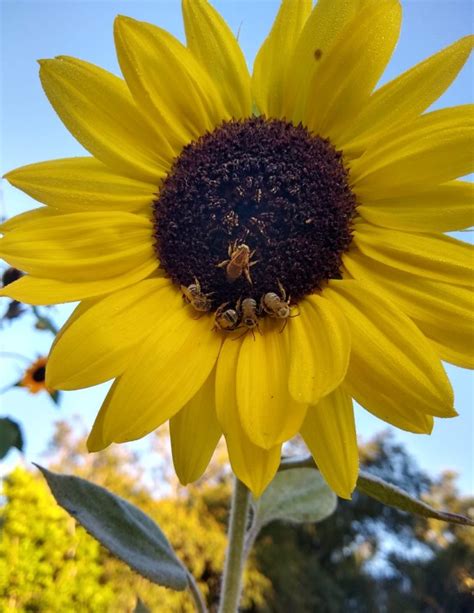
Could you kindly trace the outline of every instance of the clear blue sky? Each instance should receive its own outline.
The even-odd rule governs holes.
[[[93,62],[118,74],[119,70],[114,53],[112,23],[118,13],[155,23],[184,39],[179,0],[129,1],[102,0],[94,2],[75,0],[44,2],[37,0],[2,0],[2,103],[1,124],[2,146],[2,173],[21,165],[43,160],[85,154],[82,148],[68,133],[54,113],[41,89],[36,60],[60,55],[71,55]],[[468,371],[447,366],[456,394],[456,406],[460,416],[451,420],[438,420],[431,437],[398,432],[396,436],[416,458],[422,467],[432,473],[449,468],[461,473],[460,484],[464,492],[473,491],[473,379]],[[472,30],[474,5],[470,1],[426,0],[403,1],[404,19],[400,41],[382,83]],[[0,397],[0,414],[15,417],[24,425],[27,440],[26,457],[28,461],[38,460],[52,432],[54,419],[80,414],[87,425],[91,425],[108,385],[103,385],[96,388],[64,394],[61,409],[56,409],[45,394],[36,398],[17,388]],[[275,0],[223,0],[214,2],[235,32],[241,29],[239,38],[250,66],[261,42],[268,31],[279,3]],[[1,350],[13,350],[31,357],[49,351],[49,334],[32,331],[32,320],[26,317],[2,330]],[[473,65],[472,58],[451,88],[436,104],[436,108],[470,102],[473,96]],[[35,205],[28,197],[4,184],[1,214],[11,216]],[[362,409],[357,409],[358,434],[364,439],[386,427]],[[21,363],[3,359],[0,371],[0,388],[15,380],[21,369]],[[72,308],[55,307],[52,313],[58,322],[63,322]]]

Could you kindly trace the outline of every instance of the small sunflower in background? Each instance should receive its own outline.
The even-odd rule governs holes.
[[[45,356],[41,356],[31,363],[22,376],[12,387],[20,387],[26,389],[31,394],[36,394],[43,391],[46,391],[55,404],[59,405],[61,396],[59,391],[52,389],[46,382],[46,367],[49,359]]]
[[[443,233],[471,226],[473,185],[458,179],[473,170],[473,107],[467,105],[424,113],[455,79],[472,50],[473,36],[460,40],[374,91],[398,41],[402,10],[398,0],[320,0],[313,9],[311,0],[284,0],[250,74],[237,40],[221,17],[206,0],[183,0],[186,46],[161,28],[120,15],[115,22],[115,42],[123,80],[85,61],[63,56],[41,62],[40,76],[47,96],[64,124],[92,156],[32,164],[8,173],[7,180],[46,205],[3,223],[0,255],[28,274],[1,291],[2,295],[36,305],[82,301],[57,337],[49,358],[45,382],[54,389],[77,389],[115,379],[89,437],[89,449],[97,451],[113,443],[139,439],[169,420],[175,469],[184,484],[202,475],[223,433],[235,475],[259,496],[278,469],[282,444],[300,432],[329,484],[339,496],[349,498],[357,480],[358,458],[353,399],[384,421],[411,432],[430,433],[434,417],[454,417],[452,388],[440,360],[472,368],[472,247]]]
[[[45,379],[46,377],[46,371],[47,357],[40,357],[32,363],[27,369],[17,385],[27,389],[32,395],[42,391],[50,391],[46,385]]]

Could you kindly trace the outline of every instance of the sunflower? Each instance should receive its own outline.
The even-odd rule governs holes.
[[[2,294],[33,305],[81,301],[55,340],[48,362],[47,384],[56,389],[73,390],[115,379],[87,441],[91,451],[145,436],[169,419],[174,465],[183,484],[202,475],[223,433],[234,473],[258,496],[278,469],[282,443],[301,433],[325,479],[339,496],[350,497],[359,471],[353,399],[382,420],[410,432],[430,433],[434,417],[454,417],[453,392],[440,360],[472,367],[471,247],[444,234],[471,225],[472,184],[457,179],[472,171],[473,115],[469,105],[424,113],[451,83],[471,53],[473,37],[463,38],[374,92],[398,39],[402,12],[398,0],[318,0],[283,0],[271,31],[258,52],[251,77],[236,39],[222,18],[205,0],[183,0],[186,47],[161,28],[120,15],[115,21],[115,42],[123,80],[87,62],[64,56],[41,61],[40,75],[45,92],[61,120],[92,156],[32,164],[6,174],[9,182],[46,205],[4,223],[0,256],[29,274],[2,290]]]
[[[49,390],[45,382],[45,374],[47,361],[47,357],[40,357],[32,363],[25,372],[18,384],[21,387],[27,388],[31,394],[36,394],[39,392],[44,390],[49,391]]]

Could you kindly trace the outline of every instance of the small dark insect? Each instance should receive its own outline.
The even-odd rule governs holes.
[[[315,60],[320,60],[322,56],[323,53],[321,49],[317,48],[314,52],[314,56]]]

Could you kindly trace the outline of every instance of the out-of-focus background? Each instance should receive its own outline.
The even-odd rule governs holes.
[[[31,462],[46,463],[94,479],[137,503],[157,517],[181,556],[191,561],[202,583],[215,595],[223,552],[225,507],[229,478],[220,452],[207,480],[189,493],[177,485],[170,470],[166,435],[151,435],[142,441],[117,447],[103,455],[85,456],[82,436],[90,428],[109,384],[85,390],[65,393],[55,402],[45,390],[33,395],[23,386],[11,386],[21,380],[29,363],[47,354],[53,337],[30,308],[23,313],[18,317],[4,317],[1,322],[0,414],[20,424],[24,441],[22,454],[13,449],[0,463],[0,474],[5,475],[3,520],[6,529],[0,548],[0,609],[8,611],[132,610],[137,593],[155,610],[187,611],[189,605],[138,579],[106,554],[53,505],[43,484],[30,472]],[[317,527],[272,528],[259,542],[258,556],[248,576],[246,609],[284,611],[291,606],[297,611],[381,610],[381,597],[388,611],[410,605],[412,611],[473,610],[467,601],[474,585],[467,568],[474,558],[464,529],[453,529],[389,512],[357,494],[354,504],[341,503],[341,513]],[[119,74],[112,38],[113,19],[118,13],[153,22],[184,40],[179,1],[2,0],[1,5],[2,83],[1,154],[2,172],[33,162],[86,154],[56,117],[41,88],[36,60],[61,55],[77,56]],[[454,387],[459,418],[438,421],[431,436],[412,435],[392,429],[358,407],[357,421],[365,463],[417,494],[423,490],[436,503],[467,510],[473,490],[473,381],[468,371],[445,365]],[[404,17],[401,39],[381,83],[472,31],[474,6],[469,0],[402,1]],[[250,66],[280,4],[275,0],[217,0],[213,3],[238,35]],[[472,102],[474,77],[472,58],[454,83],[433,108]],[[35,201],[4,183],[0,214],[4,219],[36,206]],[[65,305],[39,310],[58,327],[66,320],[74,305]],[[417,591],[420,600],[397,600],[397,593],[404,593],[403,576],[409,576],[409,592]],[[294,560],[294,572],[284,574],[271,560],[290,559]],[[67,595],[62,605],[57,599],[57,585],[63,581]],[[462,594],[450,604],[435,591]],[[6,299],[0,305],[0,317],[12,308]],[[295,591],[307,594],[295,607]],[[470,241],[470,233],[456,233],[458,237]],[[454,503],[455,488],[464,501]],[[443,575],[449,583],[434,587]]]

